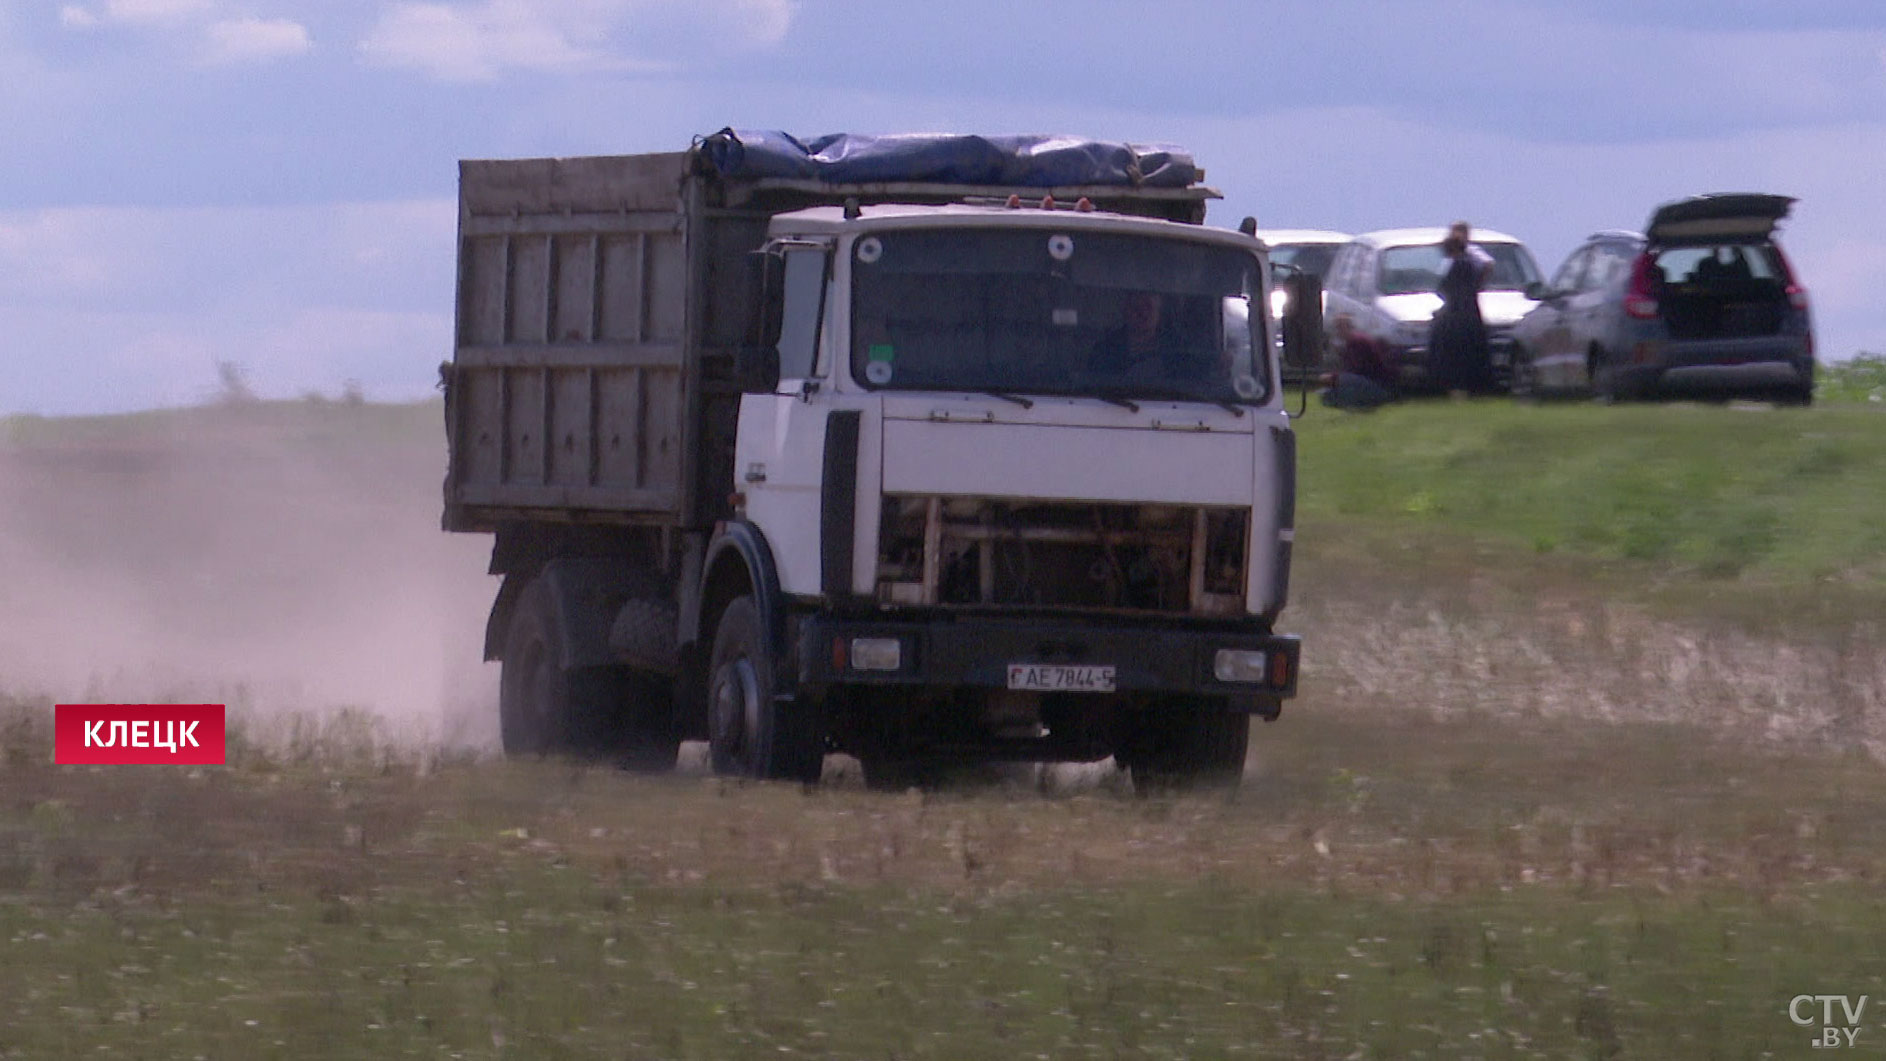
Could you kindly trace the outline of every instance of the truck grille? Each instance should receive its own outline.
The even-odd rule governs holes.
[[[1231,615],[1243,613],[1249,514],[1238,509],[1024,501],[1001,499],[893,495],[885,497],[879,539],[877,597],[883,603],[995,608],[1053,608]]]

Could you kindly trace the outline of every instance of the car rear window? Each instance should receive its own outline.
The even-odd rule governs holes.
[[[1722,279],[1782,280],[1782,269],[1772,244],[1729,243],[1712,245],[1681,246],[1662,250],[1655,261],[1665,283],[1673,284],[1707,283]]]

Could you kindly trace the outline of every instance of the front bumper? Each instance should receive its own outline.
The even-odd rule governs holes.
[[[1295,695],[1300,651],[1300,637],[1211,627],[1179,627],[1141,622],[1098,623],[982,617],[945,616],[934,620],[839,619],[815,614],[799,617],[795,624],[797,681],[802,688],[846,685],[1007,688],[1010,665],[1035,664],[1114,667],[1114,686],[1118,693],[1181,693],[1280,699]],[[1288,660],[1260,681],[1221,682],[1214,674],[1214,659],[1220,649],[1259,651]],[[848,648],[853,638],[896,638],[901,644],[901,663],[896,671],[865,671],[849,667]]]

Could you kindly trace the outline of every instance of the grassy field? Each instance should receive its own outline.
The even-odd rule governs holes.
[[[1886,659],[1879,650],[1886,500],[1877,486],[1886,419],[1864,400],[1803,410],[1425,403],[1355,417],[1317,409],[1302,424],[1303,491],[1291,627],[1307,637],[1303,697],[1258,732],[1238,797],[1135,800],[1108,774],[1048,787],[972,779],[927,794],[871,795],[834,759],[823,788],[729,784],[693,773],[655,780],[573,763],[512,762],[400,740],[372,716],[272,716],[266,694],[249,697],[228,768],[194,770],[51,767],[45,700],[0,703],[0,1057],[863,1057],[1744,1058],[1814,1056],[1786,1009],[1795,994],[1871,994],[1886,971],[1886,922],[1875,898],[1886,869]],[[90,420],[0,422],[0,454],[167,451],[175,476],[234,451],[331,455],[347,474],[302,474],[326,491],[320,542],[379,541],[387,571],[437,526],[431,503],[387,507],[380,497],[437,496],[438,406],[263,405]],[[257,580],[303,546],[272,516],[256,524]],[[254,627],[307,586],[284,582],[243,617]],[[138,522],[191,526],[146,490]],[[241,492],[189,501],[218,514],[261,499]],[[1886,1028],[1869,1005],[1860,1050],[1886,1048]],[[125,480],[70,481],[108,507]],[[251,492],[281,481],[264,463],[241,472]],[[95,534],[85,564],[123,551]],[[216,602],[241,592],[247,576],[215,584]]]
[[[1530,406],[1492,401],[1394,406],[1371,416],[1315,415],[1303,420],[1303,512],[1333,534],[1346,524],[1432,534],[1462,534],[1544,555],[1567,554],[1656,566],[1666,573],[1703,581],[1740,580],[1769,586],[1886,585],[1886,491],[1878,488],[1879,469],[1886,468],[1886,411],[1855,407],[1798,411],[1700,406]]]
[[[1481,719],[1446,723],[1331,712],[1266,727],[1251,777],[1238,799],[1139,801],[1102,789],[1052,797],[1001,786],[883,797],[839,781],[817,791],[685,777],[648,779],[566,764],[457,762],[376,747],[368,735],[343,730],[291,753],[239,745],[228,769],[60,769],[45,765],[43,731],[28,711],[8,733],[0,860],[0,1057],[1008,1057],[1788,1057],[1808,1047],[1784,1009],[1796,993],[1867,993],[1886,971],[1886,927],[1874,897],[1886,865],[1885,778],[1863,758],[1753,753],[1679,728],[1558,726]]]
[[[1817,399],[1830,402],[1849,402],[1886,403],[1886,355],[1861,351],[1853,357],[1833,365],[1823,366],[1817,386]]]

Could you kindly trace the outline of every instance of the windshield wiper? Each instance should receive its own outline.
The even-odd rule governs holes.
[[[1025,409],[1032,409],[1035,404],[1033,400],[1018,395],[996,390],[983,390],[978,392],[982,394],[1019,405]]]
[[[1095,394],[1090,396],[1104,402],[1125,408],[1132,412],[1137,413],[1140,408],[1138,404],[1126,398],[1102,394]]]
[[[1216,405],[1238,418],[1242,418],[1246,414],[1243,407],[1223,398],[1211,396],[1178,388],[1152,389],[1141,394],[1142,398],[1154,400],[1171,400],[1204,402]]]

